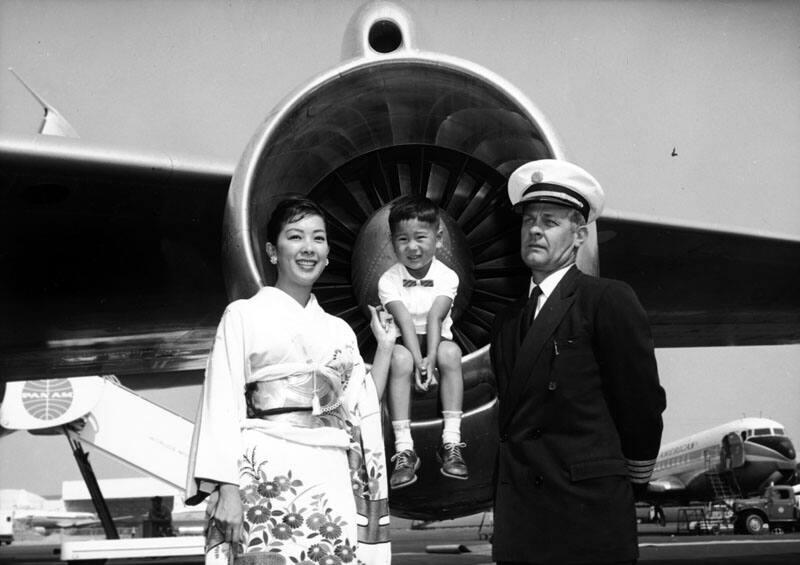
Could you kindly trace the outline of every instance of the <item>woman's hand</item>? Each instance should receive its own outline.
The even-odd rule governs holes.
[[[243,526],[244,507],[239,494],[238,486],[224,482],[216,492],[209,496],[207,513],[214,519],[216,528],[223,534],[226,542],[232,542],[241,543],[245,541]]]
[[[383,321],[376,307],[368,305],[371,317],[370,324],[371,330],[376,339],[379,347],[383,346],[389,348],[393,347],[399,334],[396,326],[392,317],[387,315]]]
[[[368,305],[370,313],[370,324],[371,330],[376,339],[378,345],[372,365],[371,374],[379,401],[381,400],[385,391],[389,373],[392,355],[399,332],[392,316],[385,316],[383,320],[375,307]]]

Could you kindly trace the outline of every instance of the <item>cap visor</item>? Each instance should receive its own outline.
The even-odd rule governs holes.
[[[562,206],[580,211],[580,209],[572,202],[549,195],[545,196],[532,194],[524,197],[514,206],[519,207],[526,204],[536,202],[544,202]]]

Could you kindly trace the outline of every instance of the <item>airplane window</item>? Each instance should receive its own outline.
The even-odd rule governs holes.
[[[796,456],[796,453],[793,445],[790,439],[785,436],[777,437],[773,436],[771,437],[764,437],[754,438],[750,440],[753,443],[764,446],[777,452],[788,459],[794,460]]]
[[[747,436],[746,430],[741,432],[741,437],[743,441],[746,440]]]
[[[759,428],[761,429],[756,429],[754,435],[758,436],[761,435],[770,435],[770,429],[768,428]]]
[[[777,435],[784,435],[784,429],[782,428],[777,428],[775,429],[774,430],[774,434]]]

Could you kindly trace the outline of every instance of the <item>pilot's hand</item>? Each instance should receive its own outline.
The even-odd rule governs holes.
[[[214,520],[215,526],[224,537],[226,542],[242,543],[244,539],[243,519],[244,511],[243,505],[239,493],[238,486],[227,483],[222,483],[218,489],[219,495],[213,506],[213,510],[210,513]],[[211,503],[211,497],[209,497],[209,506]]]

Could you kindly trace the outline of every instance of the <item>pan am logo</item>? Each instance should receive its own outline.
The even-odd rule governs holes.
[[[65,413],[71,405],[73,400],[73,388],[68,379],[50,379],[37,381],[27,381],[22,390],[22,400],[24,408],[34,417],[41,420],[51,420],[57,418]]]

